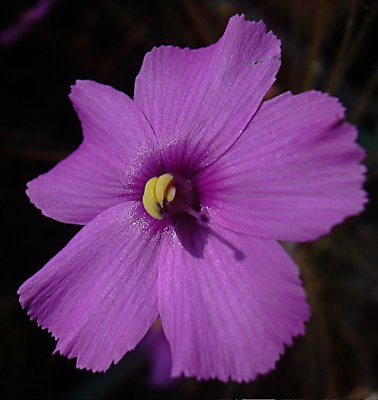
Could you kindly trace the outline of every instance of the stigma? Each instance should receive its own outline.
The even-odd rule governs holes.
[[[164,219],[164,212],[167,208],[169,204],[173,201],[176,195],[176,188],[174,184],[174,179],[172,174],[167,173],[157,177],[153,177],[147,181],[145,187],[142,201],[145,209],[148,214],[154,218],[160,220]]]

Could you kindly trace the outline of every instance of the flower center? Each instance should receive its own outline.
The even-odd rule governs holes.
[[[145,187],[142,201],[145,209],[152,217],[159,220],[163,219],[163,213],[167,208],[169,204],[174,200],[176,193],[176,187],[174,186],[174,182],[173,175],[168,173],[162,175],[159,177],[153,177],[147,181]]]
[[[207,224],[208,218],[206,214],[202,211],[198,211],[194,208],[200,209],[198,202],[194,193],[190,182],[182,178],[168,173],[166,173],[158,177],[153,177],[149,179],[145,185],[144,193],[142,199],[143,205],[148,214],[154,218],[160,220],[164,219],[165,214],[169,213],[178,215],[185,213],[197,219],[200,224]],[[196,203],[198,204],[196,208]]]

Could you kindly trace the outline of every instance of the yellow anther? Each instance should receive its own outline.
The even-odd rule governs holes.
[[[156,177],[152,177],[154,178],[149,179],[145,186],[145,188],[142,201],[144,206],[144,207],[149,214],[156,219],[161,220],[163,217],[158,202],[156,198],[155,190],[156,184],[158,178]]]
[[[173,176],[170,174],[166,173],[157,178],[157,180],[155,188],[155,192],[157,200],[159,204],[162,208],[164,207],[164,203],[168,200],[166,196],[167,193],[170,188],[173,187]]]
[[[167,204],[171,202],[174,198],[176,193],[176,189],[174,183],[173,176],[170,174],[164,174],[159,177],[153,177],[146,183],[143,198],[143,203],[144,207],[149,214],[156,219],[160,220],[163,219],[163,214],[162,212]]]
[[[165,197],[166,197],[166,200],[168,203],[173,201],[175,197],[176,193],[176,189],[175,186],[172,186],[167,189]]]

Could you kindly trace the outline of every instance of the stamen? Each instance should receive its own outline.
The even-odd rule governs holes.
[[[161,214],[161,209],[158,202],[155,191],[156,183],[158,178],[156,177],[152,177],[154,178],[149,179],[145,186],[144,194],[142,199],[143,205],[146,211],[154,218],[159,220],[163,219],[162,212]]]
[[[170,174],[165,174],[158,177],[153,177],[146,183],[143,197],[142,201],[145,209],[152,217],[159,220],[163,220],[163,212],[167,205],[174,200],[176,193],[176,189],[174,185],[173,176]]]
[[[164,206],[164,202],[166,201],[170,202],[174,199],[176,190],[174,186],[173,185],[173,176],[170,174],[164,174],[157,178],[155,189],[156,198],[161,208],[165,207]]]
[[[174,214],[186,213],[195,218],[199,224],[204,225],[208,224],[209,220],[207,214],[203,211],[197,211],[190,205],[194,203],[194,196],[190,182],[186,181],[180,177],[174,178],[172,174],[167,173],[157,177],[153,177],[147,181],[144,192],[142,201],[145,209],[149,215],[156,219],[161,220],[164,218],[164,214],[170,206],[170,212]],[[176,193],[178,188],[180,193]]]

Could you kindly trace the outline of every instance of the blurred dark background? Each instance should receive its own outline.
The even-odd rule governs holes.
[[[240,0],[129,0],[40,0],[36,1],[2,0],[0,4],[0,165],[2,189],[0,198],[1,238],[0,321],[1,355],[0,397],[73,398],[173,398],[300,397],[355,398],[378,397],[378,202],[377,50],[377,2],[357,0],[298,0],[294,1]],[[223,383],[188,379],[154,382],[150,372],[161,367],[164,352],[159,353],[153,340],[141,345],[105,374],[97,374],[76,370],[74,361],[52,354],[54,340],[29,320],[19,305],[16,292],[21,283],[37,271],[70,240],[79,228],[59,223],[45,217],[30,204],[25,194],[25,186],[28,181],[49,169],[78,146],[81,140],[80,124],[67,96],[75,79],[91,79],[114,86],[132,96],[134,81],[146,52],[156,45],[165,44],[198,47],[213,43],[222,33],[229,17],[236,13],[245,13],[249,19],[263,19],[282,41],[283,63],[277,82],[267,96],[274,96],[286,90],[297,92],[312,88],[328,91],[340,97],[348,110],[348,120],[358,125],[360,135],[359,140],[367,151],[366,163],[369,169],[366,186],[370,200],[365,212],[334,229],[331,235],[315,243],[287,247],[300,266],[313,313],[305,336],[298,339],[279,362],[275,371],[249,384]]]

